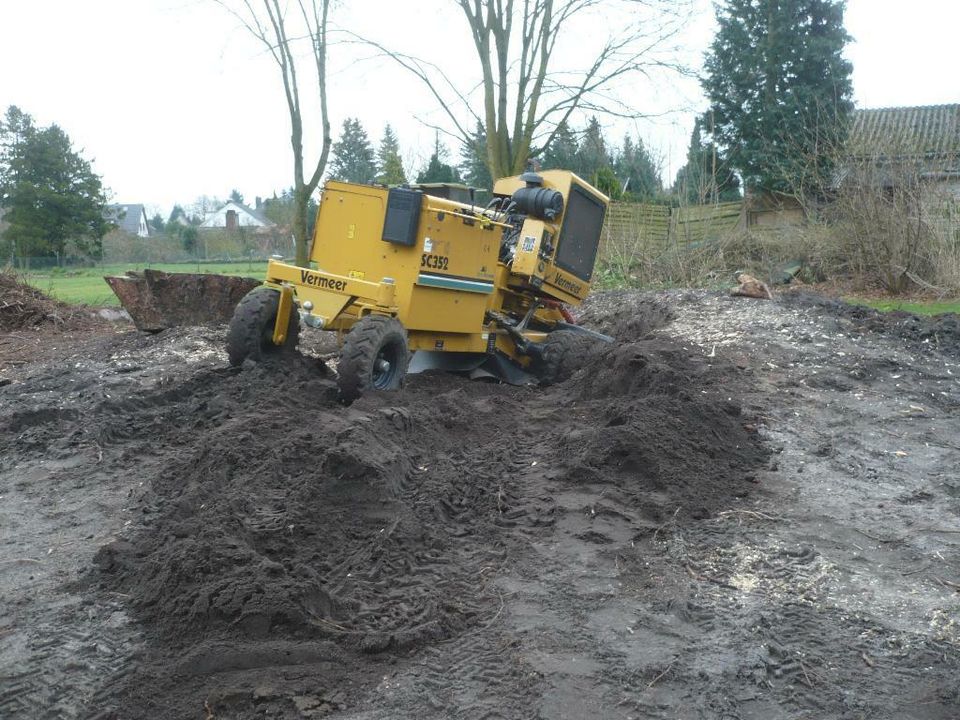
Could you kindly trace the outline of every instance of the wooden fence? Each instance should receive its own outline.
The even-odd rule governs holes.
[[[612,203],[608,209],[603,232],[603,248],[614,252],[630,247],[634,250],[641,249],[644,255],[658,255],[670,249],[686,247],[717,237],[734,230],[740,221],[743,209],[742,201],[719,204],[673,208],[667,206],[626,203]]]

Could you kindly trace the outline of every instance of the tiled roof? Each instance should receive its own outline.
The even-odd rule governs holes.
[[[863,109],[854,112],[848,144],[851,155],[860,157],[881,155],[889,157],[896,156],[902,158],[944,158],[960,156],[960,104],[930,106]]]
[[[139,233],[141,216],[144,212],[144,206],[141,204],[114,204],[108,206],[106,212],[107,219],[114,223],[122,230],[128,233],[135,235]]]

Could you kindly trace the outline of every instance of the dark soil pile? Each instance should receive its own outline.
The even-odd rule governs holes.
[[[54,326],[65,329],[79,329],[93,323],[85,309],[69,305],[56,300],[29,285],[11,270],[0,270],[0,332],[8,332],[42,326]]]
[[[315,653],[312,683],[323,685],[346,673],[357,682],[376,681],[385,657],[419,652],[437,642],[471,635],[498,611],[489,575],[527,551],[530,540],[553,538],[561,513],[554,496],[563,488],[599,497],[587,513],[564,514],[565,537],[605,544],[604,514],[629,518],[638,537],[653,533],[667,521],[706,517],[734,497],[749,493],[753,471],[767,456],[732,396],[736,369],[714,364],[661,338],[602,348],[588,370],[547,391],[468,381],[452,375],[429,373],[410,377],[404,392],[368,395],[346,409],[337,402],[333,383],[306,357],[242,372],[216,372],[156,395],[110,403],[94,421],[104,444],[149,436],[159,455],[136,461],[147,491],[133,501],[140,509],[139,528],[99,552],[97,581],[104,590],[122,593],[152,639],[152,650],[126,679],[108,685],[96,702],[108,717],[193,717],[205,702],[211,712],[246,717],[266,702],[252,686],[224,695],[215,674],[255,666],[259,683],[270,681],[273,717],[300,717],[293,695],[305,691],[302,676],[285,669],[290,653]]]
[[[616,290],[592,293],[576,312],[578,323],[597,331],[611,336],[621,341],[631,341],[645,338],[653,331],[669,322],[673,317],[673,311],[669,304],[650,295],[628,290]]]

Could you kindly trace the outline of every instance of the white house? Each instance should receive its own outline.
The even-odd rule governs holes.
[[[275,224],[257,211],[250,208],[243,204],[230,200],[219,209],[207,215],[201,224],[200,228],[216,228],[235,229],[239,227],[262,228],[272,228]]]
[[[140,204],[113,204],[106,207],[106,213],[107,219],[118,226],[118,229],[126,233],[144,238],[149,237],[149,228],[144,206]]]

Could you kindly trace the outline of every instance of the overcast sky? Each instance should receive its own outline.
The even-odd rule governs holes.
[[[288,121],[279,76],[270,59],[222,8],[208,0],[1,0],[0,5],[0,113],[14,103],[42,124],[58,123],[92,162],[117,203],[142,203],[167,215],[174,202],[188,205],[201,195],[224,197],[236,187],[252,205],[255,196],[269,196],[292,184]],[[955,73],[960,0],[848,0],[846,27],[855,40],[848,49],[858,107],[960,103],[960,77]],[[435,135],[426,123],[447,124],[442,112],[420,85],[392,63],[354,45],[339,45],[331,49],[329,86],[331,117],[335,135],[345,117],[359,117],[375,144],[389,121],[399,134],[408,174],[427,161]],[[332,14],[336,25],[437,62],[469,88],[475,81],[469,36],[451,0],[341,0]],[[604,121],[609,137],[619,143],[626,132],[639,137],[661,157],[667,182],[683,160],[694,114],[705,106],[696,83],[659,74],[649,79],[638,78],[617,88],[621,96],[653,117],[636,121]],[[711,1],[690,0],[696,5],[681,39],[687,61],[698,63],[714,32]],[[602,41],[604,28],[593,22],[567,47],[566,62],[575,63],[578,53],[589,54],[591,41]],[[448,141],[454,160],[458,149]],[[307,137],[319,136],[308,126]]]

